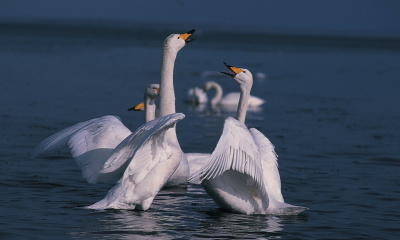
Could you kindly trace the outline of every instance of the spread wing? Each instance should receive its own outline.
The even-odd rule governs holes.
[[[101,172],[105,173],[114,171],[124,165],[128,165],[124,173],[122,178],[117,185],[112,188],[104,199],[88,207],[94,209],[119,208],[130,208],[131,204],[135,204],[135,201],[140,201],[152,196],[141,196],[140,200],[135,194],[135,190],[137,183],[141,181],[151,172],[153,168],[161,162],[167,159],[169,155],[168,148],[168,142],[165,138],[166,131],[175,125],[179,121],[185,117],[183,113],[175,113],[158,118],[144,124],[117,146],[110,158],[106,162]],[[148,182],[150,188],[151,181]]]
[[[190,174],[191,175],[199,170],[205,165],[206,165],[208,161],[210,158],[211,154],[207,153],[185,153],[184,155],[188,161],[189,166]]]
[[[71,154],[74,158],[81,170],[84,178],[90,183],[95,183],[99,181],[116,181],[115,177],[99,175],[99,172],[103,165],[110,155],[115,147],[123,141],[132,132],[115,116],[104,116],[76,124],[52,135],[41,142],[36,148],[34,152],[34,156],[46,156],[59,149],[68,146]]]
[[[109,115],[79,123],[64,129],[52,135],[45,139],[37,146],[33,152],[33,157],[45,156],[63,147],[70,146],[71,153],[74,157],[96,148],[115,148],[124,138],[128,136],[131,132],[120,120],[118,117]]]
[[[252,136],[247,128],[244,124],[233,118],[229,117],[225,122],[223,132],[216,147],[213,152],[208,163],[201,169],[190,177],[189,181],[195,183],[214,178],[229,170],[234,170],[249,175],[264,191],[262,169],[262,164],[259,158],[259,154],[258,147],[255,143]]]
[[[281,183],[280,176],[278,168],[277,155],[274,149],[274,145],[270,142],[268,138],[255,128],[251,128],[250,131],[255,141],[258,146],[260,151],[263,169],[263,176],[264,182],[269,199],[270,202],[269,207],[271,208],[278,207],[279,203],[283,203],[284,201],[281,191]]]

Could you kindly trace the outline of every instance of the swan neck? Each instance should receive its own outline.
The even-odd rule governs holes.
[[[155,101],[154,99],[150,97],[145,94],[145,121],[147,122],[151,121],[155,119],[155,114],[156,106]]]
[[[173,80],[173,76],[175,60],[177,55],[177,51],[169,48],[164,48],[162,65],[161,68],[160,96],[160,116],[163,116],[174,113],[176,112],[175,107],[175,97]]]
[[[251,88],[251,86],[241,86],[241,92],[238,106],[237,113],[237,118],[240,122],[245,123],[246,116],[248,107],[250,94]]]
[[[212,105],[216,105],[217,104],[221,101],[223,94],[223,90],[221,86],[217,83],[215,82],[211,82],[210,85],[210,89],[214,89],[215,91],[215,96],[212,98],[211,103]]]

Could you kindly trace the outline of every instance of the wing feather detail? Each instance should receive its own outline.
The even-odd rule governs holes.
[[[202,168],[190,177],[189,181],[193,183],[204,182],[202,181],[212,179],[224,173],[225,171],[232,170],[249,175],[259,186],[263,191],[265,190],[263,182],[262,165],[259,152],[258,147],[254,141],[252,136],[247,128],[244,124],[233,118],[229,117],[225,122],[222,134],[212,154],[208,163]]]
[[[263,169],[263,177],[266,189],[270,202],[270,208],[278,207],[279,203],[283,203],[284,201],[281,191],[281,183],[280,176],[278,168],[278,159],[275,150],[274,146],[267,137],[255,128],[251,128],[250,131],[254,139],[260,150]]]
[[[145,200],[153,197],[151,190],[152,185],[151,181],[152,175],[152,171],[155,166],[168,159],[168,151],[166,146],[169,144],[165,139],[166,132],[178,122],[185,117],[183,113],[175,113],[158,118],[144,124],[118,145],[104,166],[101,172],[106,173],[112,171],[121,167],[121,164],[127,165],[126,169],[120,181],[109,191],[104,199],[88,207],[93,209],[119,208],[124,209],[135,208],[135,205]],[[141,196],[136,195],[138,184],[143,180],[148,180],[141,190]]]

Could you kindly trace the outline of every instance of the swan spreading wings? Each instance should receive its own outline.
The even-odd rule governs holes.
[[[161,173],[168,172],[173,173],[178,165],[171,165],[170,161],[173,142],[168,141],[168,131],[175,126],[176,123],[184,118],[184,114],[180,113],[174,113],[156,119],[146,123],[120,143],[115,149],[105,163],[101,172],[106,174],[121,169],[122,165],[127,165],[126,169],[122,177],[118,182],[108,193],[104,199],[87,207],[91,209],[105,209],[109,208],[126,209],[135,209],[136,207],[142,210],[147,210],[158,192],[164,185],[167,181],[170,175]]]
[[[228,75],[234,78],[241,85],[241,94],[238,107],[237,118],[228,117],[225,122],[222,134],[208,162],[199,170],[191,176],[190,181],[194,183],[201,183],[207,192],[221,208],[237,212],[248,214],[298,214],[306,209],[285,203],[281,191],[281,184],[276,153],[272,144],[261,132],[254,128],[248,129],[244,123],[248,106],[248,100],[253,81],[251,72],[249,70],[226,65],[230,71]]]
[[[109,208],[126,209],[133,209],[138,208],[142,210],[147,210],[151,205],[154,198],[161,188],[167,184],[173,184],[186,183],[189,175],[189,167],[187,159],[181,149],[176,134],[175,123],[183,118],[184,114],[175,113],[175,96],[173,82],[173,73],[175,60],[179,51],[189,42],[194,30],[192,30],[186,33],[169,35],[164,42],[164,48],[163,61],[161,69],[160,113],[160,117],[145,124],[141,129],[143,129],[128,137],[118,146],[113,153],[105,163],[101,173],[113,172],[126,164],[128,165],[120,181],[109,191],[104,199],[88,207],[92,209],[105,209]]]
[[[111,155],[115,148],[126,138],[133,133],[121,122],[119,117],[111,115],[107,115],[73,125],[54,134],[43,140],[35,149],[33,153],[33,157],[47,156],[56,154],[67,146],[71,154],[78,166],[81,170],[83,178],[89,183],[95,183],[102,182],[115,183],[122,175],[124,168],[114,170],[114,172],[102,173],[100,171],[103,167],[105,162]],[[155,119],[155,100],[159,94],[159,84],[150,84],[145,90],[145,103],[138,104],[128,110],[145,110],[145,122]]]

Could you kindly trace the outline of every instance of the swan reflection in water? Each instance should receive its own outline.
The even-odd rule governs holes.
[[[304,216],[295,216],[247,215],[232,213],[220,210],[207,195],[203,189],[199,186],[189,185],[187,189],[181,188],[174,188],[163,190],[157,195],[152,208],[147,211],[116,210],[96,211],[94,225],[97,230],[84,233],[74,233],[72,234],[87,237],[95,235],[102,235],[104,239],[110,238],[123,240],[128,239],[170,239],[178,237],[189,238],[197,237],[202,238],[216,238],[220,237],[231,238],[257,238],[259,239],[272,237],[279,240],[286,224],[296,223],[305,221]]]

